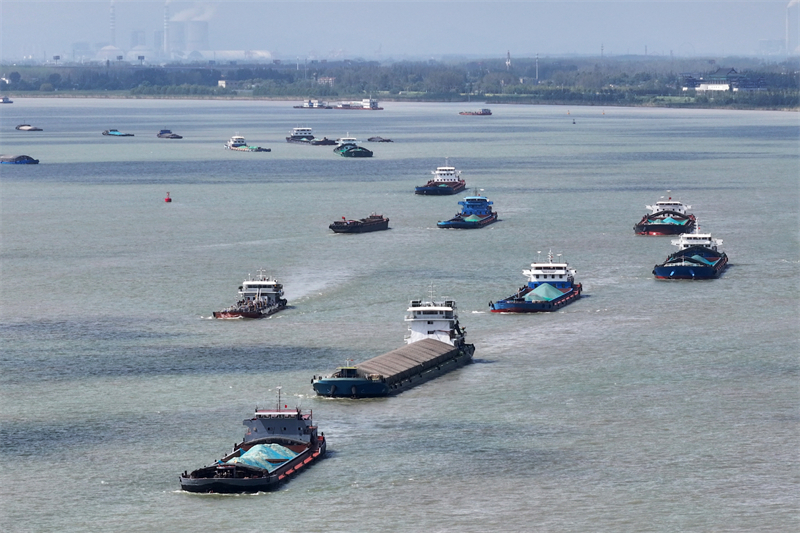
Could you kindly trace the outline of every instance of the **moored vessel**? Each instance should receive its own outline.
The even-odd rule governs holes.
[[[278,405],[273,409],[256,409],[253,417],[242,422],[248,428],[241,443],[235,444],[232,451],[210,465],[190,472],[186,471],[179,477],[182,490],[197,493],[251,493],[271,490],[326,455],[327,444],[324,433],[319,433],[313,421],[312,412],[282,407],[279,388]]]
[[[357,220],[349,220],[343,216],[341,221],[335,221],[328,227],[336,233],[363,233],[390,229],[388,228],[389,218],[373,213],[366,218]]]
[[[696,216],[687,212],[691,207],[669,197],[665,201],[663,197],[653,205],[647,205],[646,208],[650,209],[652,213],[644,215],[640,221],[634,226],[634,230],[637,235],[651,235],[655,236],[672,235],[693,232],[696,222]]]
[[[424,195],[451,195],[463,191],[466,187],[465,181],[460,177],[461,171],[448,164],[448,158],[444,166],[437,167],[432,173],[434,177],[424,185],[415,187],[415,194]]]
[[[314,99],[307,99],[302,104],[293,106],[296,109],[332,109],[332,106],[328,105],[328,103],[320,100]]]
[[[334,106],[334,109],[345,110],[383,110],[383,108],[378,105],[378,101],[372,98],[369,98],[358,101],[340,102]]]
[[[180,135],[173,133],[171,130],[167,129],[161,129],[157,135],[157,137],[161,138],[170,139],[181,139],[184,138]]]
[[[255,277],[244,280],[238,291],[240,299],[236,304],[220,311],[213,312],[213,317],[220,319],[256,318],[264,318],[286,308],[287,302],[283,297],[283,285],[277,280],[266,275],[264,269],[259,269]]]
[[[722,239],[714,239],[710,233],[699,233],[699,227],[695,227],[695,232],[680,235],[678,239],[672,240],[672,244],[678,247],[678,251],[670,254],[663,263],[655,265],[652,272],[656,279],[667,280],[671,279],[678,280],[702,280],[718,278],[726,267],[728,263],[727,254],[719,249],[723,242]]]
[[[472,362],[475,346],[465,342],[466,330],[460,327],[455,302],[449,299],[438,302],[432,301],[412,300],[404,320],[409,324],[405,346],[358,364],[340,367],[329,377],[315,376],[311,379],[313,388],[319,396],[360,398],[386,396],[396,394]]]
[[[459,113],[460,115],[479,116],[485,116],[492,115],[492,113],[490,109],[486,108],[475,111],[463,111]]]
[[[31,157],[27,155],[2,155],[0,158],[0,164],[38,164],[39,160]]]
[[[233,135],[224,145],[225,149],[237,151],[250,152],[269,152],[272,150],[268,148],[264,148],[257,146],[248,146],[244,137],[240,135]]]
[[[492,206],[493,202],[488,200],[485,196],[479,196],[476,190],[475,195],[465,197],[463,201],[459,202],[463,209],[451,219],[444,221],[439,221],[436,225],[440,228],[469,229],[482,228],[498,220],[498,214],[492,210]]]
[[[576,270],[570,268],[567,262],[553,262],[553,253],[548,252],[548,262],[539,262],[531,263],[531,268],[521,272],[527,277],[527,283],[518,289],[516,293],[504,299],[494,302],[489,302],[490,312],[506,313],[552,312],[580,298],[582,291],[582,285],[574,281]]]

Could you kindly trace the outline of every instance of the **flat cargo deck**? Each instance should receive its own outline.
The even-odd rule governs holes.
[[[381,374],[388,384],[399,382],[453,358],[458,351],[456,347],[434,339],[423,339],[355,365],[360,375],[365,377],[372,374]]]

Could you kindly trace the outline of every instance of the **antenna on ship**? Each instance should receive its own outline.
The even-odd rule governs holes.
[[[278,395],[278,401],[277,408],[279,412],[281,409],[281,391],[282,387],[280,386],[277,387]]]

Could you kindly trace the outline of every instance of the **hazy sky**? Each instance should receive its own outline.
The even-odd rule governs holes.
[[[734,1],[730,0],[620,1],[593,0],[565,1],[529,0],[485,2],[448,0],[399,2],[382,0],[344,1],[292,1],[236,0],[199,2],[169,1],[169,16],[192,20],[208,20],[209,48],[216,50],[266,50],[278,59],[312,58],[421,59],[455,55],[488,57],[501,56],[524,57],[573,54],[599,55],[602,47],[605,55],[635,54],[693,56],[757,55],[762,40],[785,41],[787,12],[790,16],[792,48],[796,46],[800,7],[797,0],[768,0]],[[70,59],[74,42],[87,42],[92,45],[111,44],[110,1],[22,0],[0,0],[0,56],[6,60],[32,56],[38,60],[57,54]],[[164,27],[164,1],[115,0],[117,47],[130,49],[131,31],[144,31],[147,46],[153,46],[154,33]]]

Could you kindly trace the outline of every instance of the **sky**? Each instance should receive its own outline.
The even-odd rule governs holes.
[[[115,46],[129,51],[132,31],[144,31],[145,45],[153,46],[155,32],[164,28],[165,3],[173,20],[200,20],[208,22],[208,45],[211,50],[256,50],[269,52],[270,57],[286,61],[341,58],[354,59],[403,60],[511,56],[518,57],[582,55],[587,56],[652,55],[688,57],[721,57],[762,55],[766,41],[784,44],[789,20],[791,49],[797,55],[800,0],[675,0],[667,2],[644,0],[566,0],[466,1],[446,0],[397,2],[385,0],[343,1],[339,0],[303,1],[234,0],[195,2],[176,1],[108,0],[0,0],[0,59],[11,62],[28,56],[40,61],[58,55],[67,60],[73,56],[74,43],[83,42],[95,47],[111,44],[110,5],[115,4]]]

